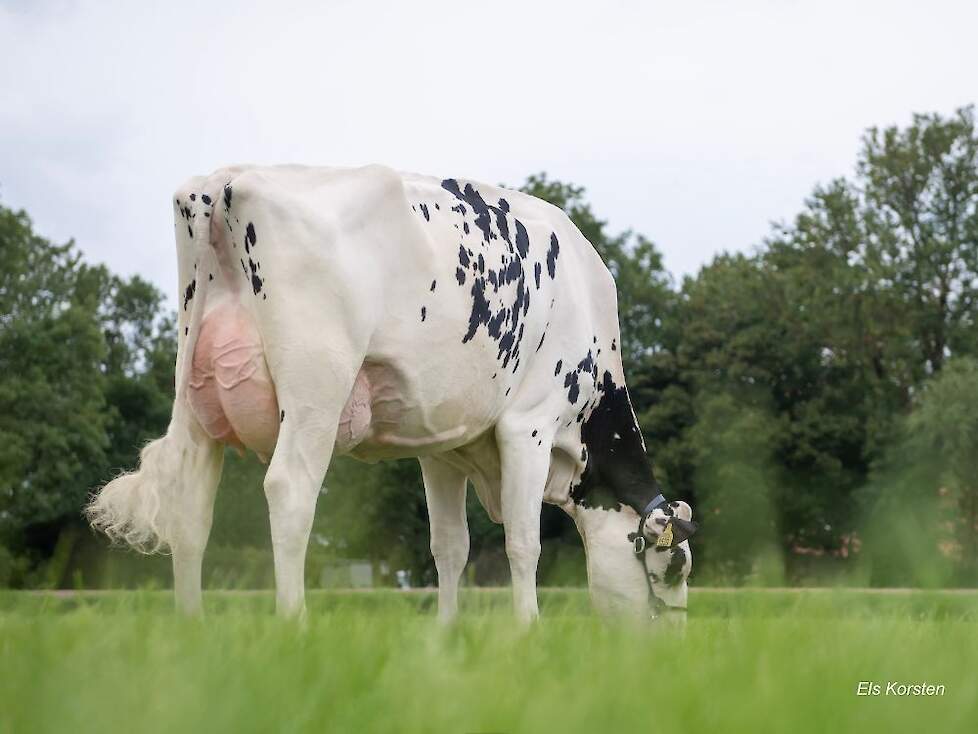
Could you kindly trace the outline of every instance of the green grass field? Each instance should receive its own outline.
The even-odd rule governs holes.
[[[541,591],[542,620],[528,632],[517,629],[509,612],[509,591],[466,591],[460,624],[444,630],[435,622],[433,594],[388,592],[312,592],[306,628],[274,618],[270,594],[210,593],[204,620],[186,620],[173,615],[168,592],[118,592],[64,597],[10,592],[0,594],[0,726],[3,733],[72,732],[501,732],[973,732],[978,730],[978,594],[969,592],[733,591],[693,590],[686,632],[604,623],[590,614],[583,591]],[[912,683],[944,684],[943,697],[856,696],[859,681]]]

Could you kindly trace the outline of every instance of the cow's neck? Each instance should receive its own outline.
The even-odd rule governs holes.
[[[617,510],[621,504],[631,507],[639,513],[659,491],[637,422],[625,386],[615,384],[609,372],[605,372],[599,387],[600,400],[582,425],[581,434],[585,449],[586,468],[578,485],[572,489],[571,495],[575,502],[586,506]]]

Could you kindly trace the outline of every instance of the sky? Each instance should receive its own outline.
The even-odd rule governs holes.
[[[233,163],[382,164],[414,172],[517,185],[535,171],[584,186],[596,212],[613,231],[631,228],[654,240],[675,277],[692,274],[722,251],[749,251],[764,240],[772,221],[791,220],[815,185],[853,172],[863,130],[871,126],[907,125],[915,112],[948,113],[978,100],[978,2],[886,0],[618,2],[427,2],[136,2],[49,0],[0,0],[0,204],[28,210],[39,233],[58,242],[73,238],[88,260],[104,262],[123,276],[138,274],[157,284],[175,302],[177,287],[170,195],[184,179]]]

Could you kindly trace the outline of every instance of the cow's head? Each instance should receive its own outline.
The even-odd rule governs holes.
[[[691,508],[684,502],[662,502],[642,515],[624,504],[613,510],[577,505],[566,508],[574,518],[585,545],[589,585],[592,602],[600,612],[610,614],[672,616],[676,613],[683,617],[687,602],[687,579],[692,566],[692,555],[687,538],[696,530]]]

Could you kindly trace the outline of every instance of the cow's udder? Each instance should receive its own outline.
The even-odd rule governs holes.
[[[191,407],[202,427],[213,438],[232,446],[251,449],[264,458],[270,456],[277,440],[279,425],[279,411],[274,387],[264,357],[261,340],[256,327],[245,310],[232,302],[217,307],[204,317],[194,349],[189,395]]]

